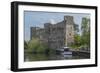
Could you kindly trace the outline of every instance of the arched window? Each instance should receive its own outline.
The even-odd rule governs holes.
[[[71,36],[71,33],[68,34]]]

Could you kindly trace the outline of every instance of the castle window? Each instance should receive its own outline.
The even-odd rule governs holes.
[[[68,34],[71,36],[71,33]]]

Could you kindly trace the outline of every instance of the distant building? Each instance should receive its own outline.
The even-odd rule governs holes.
[[[63,47],[68,46],[74,43],[74,25],[73,16],[64,16],[64,20],[60,22],[55,24],[47,23],[44,24],[44,28],[35,27],[31,27],[31,40],[33,37],[37,37],[42,41],[50,47],[48,48],[58,49]]]

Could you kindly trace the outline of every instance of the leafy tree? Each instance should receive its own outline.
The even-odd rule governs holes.
[[[83,35],[87,33],[88,31],[89,33],[90,25],[90,19],[89,19],[85,17],[83,17],[82,20],[81,28],[82,32]]]
[[[75,45],[80,46],[81,44],[81,36],[78,34],[74,36],[75,41],[74,39]]]
[[[28,42],[26,41],[24,41],[24,49],[28,49]]]
[[[31,52],[36,51],[39,46],[39,39],[37,38],[32,38],[32,40],[30,40],[28,44],[29,48],[29,49]]]
[[[79,30],[79,26],[76,24],[74,24],[74,28],[75,34],[78,34]]]
[[[48,48],[46,44],[42,42],[39,38],[32,38],[32,40],[28,41],[28,45],[27,43],[28,48],[27,51],[32,52],[36,52],[34,53],[42,52],[40,53],[46,52]],[[26,41],[25,44],[24,46],[26,46]]]
[[[85,17],[82,18],[81,27],[81,31],[79,31],[79,26],[76,24],[74,24],[74,32],[75,30],[74,39],[74,44],[71,45],[71,47],[76,48],[80,48],[78,47],[84,46],[89,48],[90,46],[90,19]],[[77,32],[81,32],[81,36],[79,33]]]
[[[82,40],[81,38],[82,42],[82,45],[84,45],[88,47],[90,46],[90,19],[85,17],[83,18],[82,19],[81,29],[82,33]]]

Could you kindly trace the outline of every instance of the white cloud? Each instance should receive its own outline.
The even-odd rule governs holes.
[[[56,24],[56,21],[54,19],[50,19],[50,23],[52,24]]]

